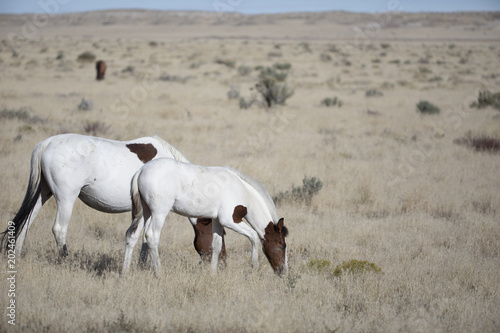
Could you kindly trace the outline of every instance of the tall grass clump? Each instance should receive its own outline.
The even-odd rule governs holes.
[[[309,177],[305,176],[302,181],[302,186],[298,186],[292,185],[292,189],[288,191],[278,193],[273,199],[276,204],[280,203],[284,201],[292,201],[304,203],[309,206],[311,203],[313,196],[319,192],[323,186],[323,183],[318,178],[314,177]]]
[[[416,106],[418,111],[423,114],[437,114],[440,112],[440,108],[431,103],[427,101],[420,101]]]
[[[481,135],[473,136],[469,131],[464,137],[454,140],[454,143],[461,145],[463,145],[476,151],[481,152],[500,153],[500,139],[486,135]]]

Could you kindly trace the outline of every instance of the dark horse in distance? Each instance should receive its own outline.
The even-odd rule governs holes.
[[[100,60],[96,62],[96,69],[97,75],[96,80],[104,80],[105,73],[106,69],[106,64],[104,61]]]

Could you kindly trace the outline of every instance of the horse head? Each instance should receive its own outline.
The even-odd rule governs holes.
[[[288,229],[284,225],[284,220],[282,217],[276,225],[271,221],[265,229],[265,235],[263,241],[263,250],[273,269],[275,273],[281,276],[282,275],[287,272],[288,268],[286,245],[285,237],[288,235]]]

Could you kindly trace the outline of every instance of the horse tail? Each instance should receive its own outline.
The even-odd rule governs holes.
[[[138,186],[138,179],[143,169],[138,170],[132,178],[131,185],[132,211],[132,220],[133,220],[131,225],[127,231],[127,237],[132,233],[134,233],[137,228],[140,221],[143,215],[143,210],[141,196]]]
[[[0,248],[8,249],[12,243],[11,243],[10,239],[14,238],[16,242],[30,217],[41,194],[42,182],[43,177],[42,173],[41,158],[42,154],[47,147],[48,141],[46,140],[36,145],[32,153],[31,160],[31,168],[28,186],[23,201],[19,210],[16,214],[12,221],[9,221],[9,226],[1,235]]]

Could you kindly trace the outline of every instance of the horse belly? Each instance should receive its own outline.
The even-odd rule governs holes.
[[[120,186],[116,187],[110,186],[100,186],[95,184],[93,185],[88,185],[82,188],[79,197],[86,205],[102,212],[111,213],[118,213],[130,211],[132,204],[130,196],[130,191],[128,187],[121,188]]]

